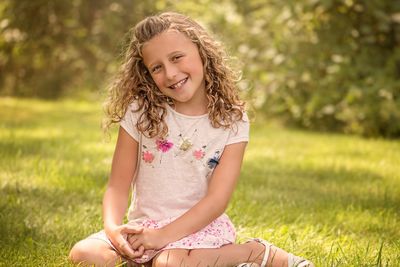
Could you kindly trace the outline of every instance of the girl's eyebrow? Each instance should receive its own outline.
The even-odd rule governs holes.
[[[167,56],[168,58],[178,53],[183,53],[183,51],[178,50],[174,50],[176,51],[173,51],[167,54]],[[158,60],[157,60],[153,62],[152,62],[148,65],[145,67],[150,68],[154,66],[154,65],[158,64]]]
[[[144,60],[143,62],[146,68],[149,69],[153,67],[155,67],[153,66],[158,64],[158,63],[157,59],[156,61],[153,61],[148,64],[148,65],[144,63]]]
[[[178,53],[182,53],[184,51],[177,50],[175,51],[173,51],[169,53],[168,54],[167,56],[169,57],[173,55]]]

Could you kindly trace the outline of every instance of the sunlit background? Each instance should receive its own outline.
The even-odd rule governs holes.
[[[85,97],[102,92],[118,66],[129,37],[128,33],[135,23],[149,15],[168,10],[178,11],[193,17],[214,33],[215,37],[224,42],[230,54],[234,59],[232,63],[243,72],[243,79],[240,84],[243,94],[258,114],[278,118],[286,124],[320,130],[352,133],[368,136],[400,137],[400,2],[389,0],[274,0],[170,1],[104,0],[88,1],[78,0],[52,1],[46,0],[24,1],[5,0],[0,3],[0,94],[25,97],[56,98],[67,96]]]

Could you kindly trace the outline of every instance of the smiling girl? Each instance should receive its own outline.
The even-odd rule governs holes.
[[[237,78],[225,62],[225,54],[216,41],[197,23],[184,15],[173,13],[164,13],[145,19],[136,25],[130,46],[127,52],[125,61],[115,82],[111,87],[107,105],[108,125],[119,123],[120,127],[112,164],[111,173],[103,201],[104,229],[75,244],[70,253],[70,259],[75,263],[113,266],[122,260],[132,264],[143,264],[155,266],[257,266],[313,266],[310,262],[286,252],[261,239],[252,239],[243,244],[235,244],[235,229],[229,217],[224,213],[236,185],[249,135],[249,124],[243,102],[239,99],[236,84]],[[131,184],[134,188],[128,215],[128,222],[123,225],[123,218],[128,206],[129,195]]]

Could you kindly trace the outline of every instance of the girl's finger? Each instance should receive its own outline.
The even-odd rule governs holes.
[[[135,240],[131,243],[130,244],[132,249],[137,250],[142,246],[144,245],[137,239]]]
[[[137,240],[138,239],[134,236],[136,235],[128,235],[128,236],[127,240],[129,244],[131,244]]]
[[[121,232],[129,234],[139,234],[143,232],[143,227],[138,226],[124,225],[123,227],[122,225]]]
[[[121,254],[130,258],[134,257],[134,252],[131,247],[129,243],[125,239],[121,238],[123,239],[119,242],[118,249],[117,247],[118,250]]]
[[[134,255],[135,258],[140,257],[144,254],[144,247],[142,246],[140,246],[138,250],[134,250],[134,254],[135,256]]]
[[[144,246],[140,246],[139,248],[139,252],[140,250],[142,254],[143,254],[145,250]]]

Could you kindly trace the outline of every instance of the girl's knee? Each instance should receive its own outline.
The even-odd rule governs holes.
[[[165,250],[167,251],[164,251],[158,256],[154,259],[152,263],[152,267],[167,267],[184,266],[188,266],[188,264],[189,258],[187,250],[175,251],[170,250],[172,251]]]
[[[159,258],[155,260],[153,260],[152,267],[174,267],[183,266],[187,265],[184,259],[180,258],[179,259],[175,257],[170,257],[172,258]]]
[[[96,242],[90,242],[93,240],[82,240],[75,244],[71,250],[69,254],[69,259],[72,263],[77,264],[82,263],[86,264],[105,265],[105,266],[109,264],[111,265],[116,262],[119,257],[117,253],[113,249],[109,248],[107,244],[103,244]]]
[[[70,261],[76,264],[80,263],[80,262],[84,261],[85,258],[87,253],[87,248],[82,244],[82,240],[74,245],[70,251],[70,252],[68,257]]]

